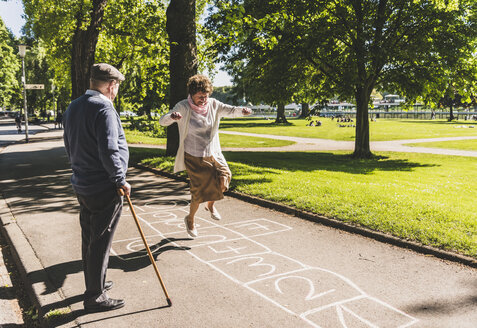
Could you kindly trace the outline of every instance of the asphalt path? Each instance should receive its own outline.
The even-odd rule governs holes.
[[[9,145],[0,155],[0,177],[1,185],[0,214],[2,225],[13,244],[34,296],[44,312],[54,309],[72,310],[68,315],[60,315],[54,326],[73,327],[474,327],[477,320],[477,270],[386,244],[227,197],[216,204],[224,219],[213,222],[202,206],[198,213],[198,238],[192,239],[186,234],[183,219],[188,210],[189,197],[187,184],[131,168],[127,178],[133,187],[132,201],[173,303],[169,308],[148,258],[129,209],[126,205],[113,244],[108,278],[115,282],[109,296],[126,300],[126,307],[115,311],[92,314],[83,313],[81,298],[84,288],[80,257],[80,233],[77,202],[69,183],[70,172],[61,139],[61,130],[39,134],[37,139],[27,144]]]
[[[14,143],[19,142],[25,141],[25,126],[23,121],[22,123],[22,129],[21,134],[17,131],[14,120],[10,118],[0,117],[0,149],[6,146]],[[46,126],[29,124],[28,133],[29,131],[29,137],[34,135],[40,132],[48,131],[50,129]],[[53,122],[47,125],[53,126]]]

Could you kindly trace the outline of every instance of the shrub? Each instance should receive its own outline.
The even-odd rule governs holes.
[[[135,119],[131,117],[129,126],[127,128],[130,130],[134,130],[142,132],[143,134],[147,136],[160,138],[161,137],[166,137],[166,128],[161,126],[157,120],[151,120],[143,118]]]

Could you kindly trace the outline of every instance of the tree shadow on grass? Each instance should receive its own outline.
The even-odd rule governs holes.
[[[322,170],[334,172],[341,172],[353,174],[369,174],[376,171],[411,171],[417,168],[438,166],[438,164],[425,164],[414,162],[404,159],[392,159],[386,156],[375,156],[369,159],[353,159],[350,154],[340,154],[321,152],[223,152],[229,162],[235,162],[253,166],[257,168],[256,173],[264,172],[265,168],[292,171],[300,171],[309,172],[317,170]],[[269,170],[269,174],[274,172]]]

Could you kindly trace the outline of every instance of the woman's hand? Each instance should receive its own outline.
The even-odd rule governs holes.
[[[175,112],[171,113],[171,118],[174,120],[179,120],[183,117],[182,116],[179,112]]]
[[[242,114],[244,115],[248,115],[252,114],[252,109],[248,108],[243,108],[242,110]]]

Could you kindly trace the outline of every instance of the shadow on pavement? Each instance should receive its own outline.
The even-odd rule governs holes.
[[[48,294],[56,291],[62,287],[68,275],[77,273],[82,271],[82,266],[81,261],[74,261],[66,262],[45,268],[49,278],[47,282],[38,278],[43,275],[38,270],[29,274],[30,280],[34,283],[42,282],[46,289],[42,294]],[[145,249],[119,256],[111,256],[109,264],[109,268],[118,269],[128,272],[137,271],[152,265]],[[169,243],[187,239],[181,239],[172,238],[164,239],[154,245],[150,245],[151,250],[156,249],[153,253],[155,260],[163,253],[169,251],[180,251],[191,250],[188,247],[164,246]],[[69,307],[75,303],[79,303],[83,301],[83,294],[79,294],[65,299],[59,302],[49,304],[43,307],[41,313],[47,313],[53,310]],[[70,313],[56,316],[48,322],[48,326],[55,327],[73,321],[79,317],[88,314],[83,310],[76,310]],[[159,307],[110,317],[111,318],[125,316],[132,314],[146,312],[169,307],[169,305]],[[107,320],[107,318],[97,320],[83,323],[84,324]],[[52,280],[56,286],[51,285]]]
[[[0,183],[2,187],[0,192],[8,202],[9,206],[19,226],[27,226],[38,214],[47,217],[55,213],[79,216],[79,207],[73,190],[70,183],[71,171],[65,151],[63,147],[53,146],[49,144],[39,145],[41,149],[33,150],[26,148],[16,148],[12,151],[0,154]],[[161,198],[177,200],[183,198],[188,186],[174,181],[159,183],[146,175],[137,173],[128,177],[132,185],[132,196],[134,204],[138,206],[149,203],[154,199],[154,206],[166,206],[170,202]],[[42,270],[30,272],[28,276],[31,284],[40,283],[44,286],[43,295],[50,294],[62,288],[68,275],[76,274],[82,272],[82,264],[81,259],[50,265]],[[109,268],[117,269],[127,272],[134,272],[152,266],[145,248],[135,252],[110,257]],[[166,238],[153,245],[149,245],[156,261],[162,253],[172,251],[185,251],[191,248],[170,245],[170,243],[185,239]],[[84,315],[85,311],[75,311],[69,314],[54,314],[49,322],[49,326],[54,326],[73,321],[80,316]],[[41,310],[42,314],[52,310],[67,307],[75,303],[82,302],[82,294],[70,297],[59,302],[46,305]],[[163,308],[159,307],[134,313],[150,311]],[[4,295],[5,289],[0,289],[0,295]],[[119,315],[126,316],[131,313]],[[136,237],[140,238],[139,232]]]
[[[41,271],[36,271],[29,273],[30,280],[33,284],[38,283],[44,283],[45,289],[42,293],[42,295],[46,295],[55,292],[63,287],[65,281],[68,275],[75,274],[82,271],[82,260],[76,260],[57,264],[45,268],[49,279],[45,282],[41,277],[43,276]],[[113,269],[118,269],[124,272],[134,272],[150,266],[151,264],[145,248],[135,252],[117,256],[111,256],[110,259],[108,268]],[[186,239],[167,238],[154,245],[149,245],[154,258],[157,262],[159,255],[168,251],[184,251],[191,249],[188,247],[164,246],[172,242],[190,239]],[[72,303],[66,305],[71,305]],[[56,307],[51,307],[52,309]]]
[[[477,279],[474,283],[474,295],[468,295],[457,300],[448,300],[444,299],[434,300],[428,303],[424,302],[417,304],[412,305],[403,310],[413,313],[423,313],[445,315],[451,315],[458,312],[465,312],[465,308],[471,310],[477,303]]]
[[[57,327],[75,320],[77,318],[87,314],[84,310],[75,310],[75,311],[49,322],[48,327]],[[161,306],[138,311],[130,312],[117,315],[113,315],[108,317],[90,321],[82,322],[81,325],[86,325],[111,319],[125,317],[136,314],[144,313],[162,309],[169,308],[169,304],[164,306]]]

